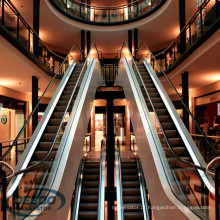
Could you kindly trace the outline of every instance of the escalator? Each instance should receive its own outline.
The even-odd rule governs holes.
[[[150,204],[149,197],[144,178],[144,175],[140,161],[136,153],[129,151],[120,151],[120,146],[119,141],[117,141],[116,160],[116,168],[117,202],[117,219],[123,219],[127,220],[132,219],[140,219],[151,220]]]
[[[100,219],[104,219],[105,213],[105,162],[106,158],[105,147],[105,142],[102,140],[100,156],[101,157],[97,158],[97,151],[93,151],[86,154],[81,161],[79,168],[78,173],[76,180],[76,185],[72,202],[73,206],[71,212],[71,220],[84,219],[91,219],[95,220]]]
[[[76,177],[78,164],[83,153],[82,148],[84,140],[83,136],[86,134],[87,126],[89,119],[93,100],[94,100],[96,88],[104,83],[101,77],[101,68],[99,63],[93,54],[89,53],[83,64],[76,61],[72,62],[58,86],[29,142],[18,163],[13,174],[7,177],[10,181],[8,185],[7,194],[7,212],[8,218],[14,218],[23,219],[28,216],[34,218],[48,215],[52,218],[66,218],[68,214],[68,205],[71,199],[70,195],[73,190],[72,183]],[[82,193],[86,198],[87,191],[91,192],[91,197],[95,200],[91,207],[86,207],[87,203],[83,203],[83,196],[82,197],[82,203],[80,206],[80,214],[85,209],[91,209],[97,214],[96,196],[98,191],[97,186],[97,179],[89,172],[99,172],[98,164],[86,160],[85,167],[89,167],[85,171],[85,177],[88,175],[88,181],[84,180]],[[56,74],[51,81],[40,99],[38,106],[45,94],[53,86],[52,84],[57,74]],[[37,107],[36,106],[16,139],[18,139],[23,130],[28,123]],[[11,147],[3,157],[7,155],[12,149],[15,144],[13,143]],[[66,58],[67,58],[75,46],[74,45]],[[93,44],[90,51],[96,46]],[[69,178],[63,178],[66,174]],[[61,199],[61,205],[58,203]],[[72,172],[66,171],[71,169]],[[57,72],[62,68],[62,65]]]
[[[123,194],[124,213],[124,219],[144,219],[142,207],[140,189],[140,185],[138,176],[137,163],[135,158],[130,158],[129,160],[123,159],[121,161],[122,180]]]
[[[79,77],[83,67],[83,64],[76,64],[73,71],[70,71],[69,76],[66,77],[69,79],[62,83],[63,90],[51,115],[46,126],[34,151],[32,156],[28,155],[31,159],[27,162],[27,167],[33,167],[37,164],[43,164],[38,166],[34,169],[29,172],[25,172],[24,175],[15,191],[15,195],[13,201],[20,196],[24,198],[23,202],[15,203],[11,208],[15,214],[21,216],[25,216],[29,214],[30,210],[34,210],[40,204],[33,204],[33,200],[37,200],[40,195],[42,196],[48,193],[41,189],[44,189],[47,183],[48,179],[50,175],[51,169],[61,142],[62,137],[65,130],[65,125],[64,118],[71,113],[76,97],[78,93],[81,81],[79,81]],[[12,189],[18,177],[16,176],[11,188]],[[33,198],[27,202],[27,198],[31,198],[29,197]]]
[[[118,84],[123,86],[131,115],[131,119],[133,126],[135,135],[137,136],[137,143],[140,143],[139,154],[144,165],[144,173],[154,176],[154,178],[159,180],[164,191],[157,187],[159,194],[161,191],[161,198],[168,198],[163,200],[159,201],[159,196],[155,195],[155,188],[150,181],[146,180],[149,190],[152,198],[152,203],[163,206],[168,204],[176,206],[179,214],[184,216],[179,218],[200,219],[213,219],[215,211],[215,207],[212,200],[215,190],[213,178],[206,173],[207,164],[196,143],[192,139],[165,90],[163,85],[172,84],[167,77],[163,77],[162,84],[149,63],[144,59],[136,59],[140,62],[136,61],[130,53],[130,56],[126,55],[121,60],[119,68],[121,73],[116,81]],[[201,131],[201,136],[203,136],[207,146],[211,149],[213,155],[218,157],[219,153],[207,140],[205,136]],[[150,169],[145,157],[155,165]],[[154,212],[157,218],[163,217],[158,212]],[[192,122],[201,130],[196,122],[193,117]],[[128,46],[123,45],[126,53]],[[171,200],[171,192],[174,196]],[[121,53],[123,57],[123,46]],[[171,188],[168,194],[168,187]],[[209,207],[209,209],[204,209],[204,207]],[[191,211],[186,212],[187,208]],[[186,207],[186,211],[185,209],[180,207]],[[172,90],[169,88],[169,92]],[[189,115],[192,116],[189,111]]]
[[[101,163],[92,161],[86,160],[84,166],[83,175],[82,188],[80,201],[79,208],[79,212],[78,219],[97,219],[98,215],[98,200],[99,182],[100,164]]]

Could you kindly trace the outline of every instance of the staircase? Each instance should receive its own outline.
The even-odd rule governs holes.
[[[137,163],[135,159],[131,159],[127,160],[122,160],[121,163],[122,182],[123,194],[124,215],[124,220],[134,219],[144,219],[144,217],[142,209],[142,203],[140,191],[140,185],[138,176]]]
[[[90,160],[86,160],[84,165],[83,176],[82,187],[80,201],[79,208],[79,212],[78,219],[92,219],[97,220],[98,216],[98,205],[99,185],[100,164],[100,162],[95,162]]]

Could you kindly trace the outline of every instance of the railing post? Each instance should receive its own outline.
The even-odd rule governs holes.
[[[18,158],[18,154],[17,156],[18,151],[17,147],[18,149],[18,143],[16,141],[16,149],[15,147],[16,153],[16,164],[17,166]]]
[[[2,193],[1,204],[1,210],[3,215],[2,216],[3,218],[1,219],[6,220],[7,216],[6,218],[6,206],[7,208],[6,204],[7,200],[6,202],[6,172],[2,170],[0,170],[0,182],[1,180],[0,184],[2,185],[1,189],[2,189],[1,195]]]
[[[30,26],[28,29],[28,49],[31,53],[30,48]]]
[[[0,158],[2,155],[2,147],[3,147],[2,143],[0,143]],[[2,165],[0,165],[0,170],[2,170]]]
[[[18,13],[17,20],[17,39],[19,39],[19,15]]]
[[[201,32],[201,36],[203,33],[203,27],[202,14],[202,9],[200,7],[200,23],[201,27],[200,25]]]
[[[215,171],[215,208],[216,216],[216,220],[219,220],[220,219],[219,208],[219,180],[220,166],[216,168]]]
[[[4,12],[5,0],[2,0],[2,25],[4,25]]]

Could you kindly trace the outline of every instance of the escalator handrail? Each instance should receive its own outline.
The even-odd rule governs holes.
[[[73,213],[71,213],[71,220],[76,220],[78,219],[79,207],[81,195],[82,184],[83,178],[83,173],[84,169],[85,159],[87,155],[87,152],[82,159],[80,163],[80,164],[77,176],[76,186],[74,194],[74,198]]]
[[[198,169],[205,171],[206,171],[206,168],[201,166],[199,166],[184,160],[176,154],[172,147],[171,146],[167,137],[164,129],[161,122],[160,121],[159,117],[155,109],[152,101],[146,88],[142,78],[135,61],[129,49],[130,48],[128,48],[129,52],[132,57],[134,65],[140,78],[144,88],[149,100],[154,112],[155,112],[155,114],[159,123],[164,136],[166,142],[168,146],[168,147],[173,155],[175,157],[180,161],[183,163],[195,168]],[[124,43],[127,44],[127,42]],[[128,45],[126,46],[128,47]]]
[[[104,142],[104,138],[101,142],[101,146],[100,161],[100,166],[99,187],[99,191],[98,208],[98,220],[104,220],[105,216],[105,155]]]
[[[206,172],[212,176],[215,177],[215,173],[210,170],[210,168],[214,162],[215,164],[216,161],[220,161],[220,157],[216,157],[218,158],[214,158],[211,162],[210,161],[206,168]]]
[[[149,213],[150,210],[149,205],[147,200],[146,189],[146,185],[144,177],[144,175],[141,163],[139,158],[136,158],[138,173],[139,182],[140,186],[140,190],[142,205],[143,207],[142,208],[144,216],[144,219],[147,220],[151,220]]]
[[[56,73],[51,80],[44,91],[40,98],[38,102],[31,113],[28,118],[25,122],[23,126],[19,132],[17,136],[10,147],[9,148],[0,158],[0,161],[6,157],[11,151],[15,145],[21,135],[24,131],[26,127],[36,110],[38,109],[39,105],[44,97],[44,96],[57,76],[59,72],[63,66],[67,59],[70,54],[75,47],[80,48],[76,45],[78,44],[74,44],[67,55],[58,69]],[[81,54],[81,51],[80,52]]]
[[[124,220],[124,215],[123,198],[123,188],[122,183],[121,166],[120,150],[120,146],[119,139],[117,139],[117,143],[116,158],[116,175],[117,195],[117,219],[122,220]]]
[[[139,47],[138,49],[139,51],[139,48],[143,45],[145,46],[148,51],[149,51],[153,58],[154,59],[161,70],[163,74],[176,93],[184,107],[187,111],[188,113],[192,118],[192,119],[196,125],[198,129],[203,136],[210,147],[219,155],[220,155],[220,152],[217,151],[210,142],[203,131],[198,124],[195,118],[191,112],[187,107],[179,93],[167,75],[164,71],[159,63],[149,48],[145,42],[142,42]]]
[[[82,75],[83,75],[84,70],[86,67],[86,66],[88,59],[89,55],[88,55],[85,62],[84,63],[82,69],[75,85],[65,110],[63,116],[61,120],[58,128],[53,141],[49,149],[43,159],[37,163],[34,164],[30,166],[16,172],[12,175],[11,175],[6,178],[10,179],[20,174],[29,172],[30,171],[34,169],[44,163],[47,159],[52,151],[55,144],[57,138],[59,134],[59,132],[62,126],[62,124],[65,118],[65,116],[68,110],[75,92]],[[90,54],[94,44],[93,43],[89,53]]]

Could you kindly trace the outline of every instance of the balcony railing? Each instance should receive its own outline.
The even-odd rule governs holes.
[[[138,0],[126,5],[116,6],[96,6],[88,4],[83,3],[75,0],[50,0],[51,3],[62,12],[74,19],[94,24],[103,24],[107,25],[118,24],[129,22],[135,19],[141,18],[149,14],[161,6],[166,0]]]
[[[49,49],[46,45],[40,38],[38,35],[30,26],[18,11],[12,3],[8,0],[0,0],[0,24],[13,36],[18,40],[20,44],[35,56],[39,59],[40,63],[46,67],[50,72],[56,73],[65,58],[56,53]],[[62,67],[59,72],[60,76],[64,74],[68,67],[71,59],[67,59],[65,63]],[[38,45],[36,46],[38,55],[36,56],[34,52],[34,41]],[[76,48],[78,56],[74,59],[81,60],[80,55],[81,57],[80,51]]]
[[[219,22],[220,12],[220,0],[204,0],[201,5],[182,30],[178,36],[168,48],[159,53],[154,55],[164,71],[169,70],[169,68],[173,66],[181,57],[185,53],[197,43],[205,34],[209,32],[210,28],[217,22]],[[138,59],[143,58],[147,58],[151,63],[153,67],[156,72],[161,72],[161,71],[149,52],[141,45],[136,53],[136,58]]]

